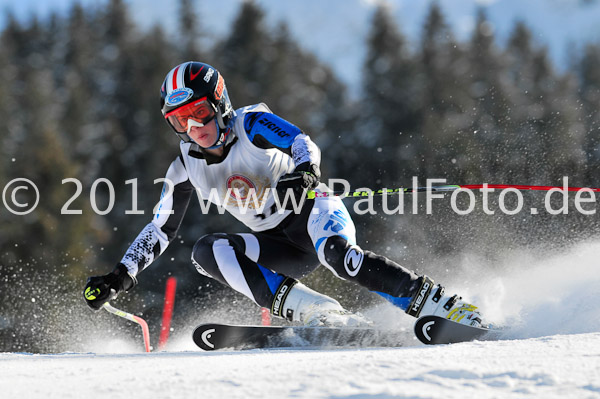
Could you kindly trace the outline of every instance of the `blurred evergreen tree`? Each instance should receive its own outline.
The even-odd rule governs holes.
[[[551,93],[546,96],[549,111],[548,120],[545,153],[544,161],[549,167],[549,181],[551,185],[562,185],[563,177],[568,177],[570,186],[580,186],[584,184],[584,172],[586,164],[585,149],[586,134],[584,125],[581,123],[582,109],[577,92],[577,78],[572,74],[568,72],[554,75],[555,85]]]
[[[373,186],[373,181],[377,178],[377,185],[391,187],[409,184],[419,163],[418,155],[421,149],[420,135],[418,131],[419,121],[419,109],[422,97],[418,80],[415,62],[409,53],[405,40],[395,23],[390,17],[390,12],[386,6],[380,6],[374,14],[367,42],[367,54],[363,69],[364,76],[360,103],[357,110],[362,117],[358,119],[357,133],[351,145],[354,149],[347,155],[353,155],[364,163],[367,155],[375,161],[371,164],[376,168],[361,168],[362,174],[354,177],[368,186]]]
[[[517,22],[509,39],[506,51],[509,63],[507,77],[511,83],[512,90],[511,97],[512,103],[511,122],[514,139],[512,146],[511,163],[514,167],[511,171],[515,179],[531,182],[532,177],[541,152],[539,146],[535,130],[530,123],[530,118],[542,118],[543,109],[532,98],[532,92],[535,86],[534,77],[534,55],[535,51],[531,32],[523,22]],[[542,179],[534,179],[535,182],[540,183]]]
[[[2,121],[6,134],[2,148],[3,187],[9,180],[27,178],[36,185],[39,193],[39,201],[33,212],[20,216],[4,208],[0,212],[0,221],[3,227],[0,236],[0,292],[2,296],[0,314],[9,321],[9,329],[0,333],[10,335],[10,340],[0,339],[11,347],[35,351],[42,349],[37,332],[44,328],[52,329],[54,321],[35,301],[41,299],[42,307],[63,306],[79,294],[78,290],[88,272],[79,265],[86,264],[93,254],[89,247],[98,240],[97,231],[92,225],[89,211],[79,215],[66,215],[62,212],[65,205],[73,196],[73,192],[62,184],[62,179],[77,176],[78,165],[69,151],[71,141],[62,133],[60,115],[61,101],[56,101],[59,88],[55,86],[53,64],[48,62],[57,54],[57,43],[50,40],[60,32],[54,16],[47,27],[34,20],[26,27],[12,22],[10,30],[3,33],[2,41],[11,43],[2,47],[2,75],[9,78],[4,87],[2,102],[10,111]],[[34,205],[36,201],[33,188],[16,193],[18,202]],[[89,202],[84,194],[70,203],[69,209],[89,209]]]
[[[202,61],[202,53],[200,52],[198,43],[201,37],[201,29],[202,27],[201,20],[198,16],[194,8],[194,0],[179,0],[179,10],[178,14],[180,22],[179,27],[180,44],[179,46],[181,55],[180,57],[181,61]]]
[[[272,83],[269,74],[269,66],[277,54],[274,53],[270,36],[264,28],[264,12],[252,1],[242,2],[239,13],[233,23],[231,32],[224,42],[216,45],[220,52],[214,52],[215,57],[219,57],[215,63],[206,61],[220,70],[225,78],[229,94],[234,108],[265,101],[263,94],[268,91],[268,85]]]
[[[422,176],[429,178],[445,178],[451,180],[472,165],[471,154],[477,150],[470,146],[469,127],[472,116],[465,115],[472,105],[472,100],[465,94],[464,87],[468,87],[468,75],[469,65],[462,50],[454,38],[437,2],[433,2],[425,20],[418,57],[422,95],[420,106],[421,134],[423,141],[422,160]]]
[[[563,176],[571,176],[571,182],[581,181],[579,171],[583,165],[583,131],[579,122],[579,107],[575,94],[576,86],[572,75],[559,76],[554,70],[549,60],[546,47],[535,48],[529,29],[522,23],[517,23],[509,41],[507,52],[510,58],[509,77],[514,87],[511,120],[512,129],[517,133],[514,144],[522,147],[520,151],[514,152],[512,157],[515,167],[512,171],[514,177],[518,176],[531,184],[561,184]]]
[[[508,95],[510,88],[506,87],[509,83],[504,77],[506,73],[506,62],[496,45],[493,30],[493,26],[488,20],[483,9],[479,9],[475,28],[470,42],[468,54],[469,74],[468,94],[471,100],[467,114],[470,120],[470,125],[467,131],[462,136],[468,140],[460,140],[458,147],[463,149],[470,160],[467,167],[462,169],[464,181],[480,181],[489,182],[504,181],[504,168],[510,168],[510,151],[507,147],[508,138],[511,134],[509,125],[511,105]]]
[[[600,45],[596,44],[586,46],[584,53],[578,65],[577,75],[579,76],[579,94],[582,105],[583,123],[585,131],[585,141],[584,148],[587,164],[585,175],[585,185],[597,188],[600,183],[600,73]]]
[[[267,45],[266,51],[275,56],[269,56],[269,60],[266,64],[268,76],[261,84],[263,99],[272,109],[276,113],[301,127],[315,140],[324,139],[332,133],[329,129],[336,129],[335,122],[328,120],[334,118],[333,113],[342,113],[344,109],[344,94],[345,88],[337,79],[331,69],[319,62],[316,57],[302,50],[291,36],[287,24],[281,23],[274,30],[272,42]]]
[[[102,103],[98,97],[102,89],[99,77],[102,67],[97,61],[97,55],[100,37],[94,28],[96,16],[88,14],[81,5],[75,3],[70,11],[63,32],[63,37],[58,43],[64,47],[64,54],[61,60],[55,64],[57,88],[63,93],[60,100],[63,105],[61,120],[64,133],[74,144],[71,150],[72,155],[82,166],[79,177],[86,187],[90,187],[93,182],[100,174],[101,160],[106,158],[110,150],[106,143],[100,143],[103,130],[102,119],[98,114]]]
[[[44,41],[55,31],[49,32],[34,19],[28,27],[21,27],[13,23],[2,39],[19,46],[7,46],[7,56],[11,58],[12,65],[6,65],[2,72],[12,74],[12,79],[7,80],[8,107],[10,111],[4,121],[8,131],[7,145],[3,146],[6,162],[6,180],[25,177],[31,180],[38,186],[41,199],[35,211],[22,217],[11,214],[6,210],[5,217],[12,221],[7,229],[3,229],[7,242],[2,242],[5,259],[22,260],[41,260],[55,266],[67,253],[77,258],[83,256],[84,248],[89,242],[89,236],[83,233],[90,219],[76,218],[62,220],[60,216],[62,207],[70,197],[69,192],[62,189],[62,179],[73,175],[76,166],[70,154],[62,150],[69,147],[66,138],[59,127],[60,102],[55,101],[57,90],[53,78],[53,72],[45,61],[50,57],[54,46],[44,46]],[[83,198],[76,202],[82,204]],[[19,223],[21,217],[25,222]]]

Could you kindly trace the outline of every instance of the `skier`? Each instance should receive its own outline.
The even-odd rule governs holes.
[[[465,324],[478,326],[483,323],[477,307],[464,302],[458,295],[445,295],[443,287],[426,276],[419,276],[387,258],[365,250],[356,244],[355,227],[345,206],[339,197],[306,199],[306,190],[325,191],[329,188],[320,181],[320,149],[299,128],[274,114],[262,103],[233,110],[222,75],[212,66],[198,62],[186,62],[175,67],[167,75],[161,87],[161,109],[165,119],[180,140],[181,153],[170,166],[165,177],[173,186],[166,185],[154,218],[141,232],[112,272],[102,276],[90,277],[84,290],[85,301],[95,311],[119,293],[130,290],[137,284],[137,275],[156,259],[176,236],[194,189],[203,198],[215,202],[221,198],[225,199],[224,207],[252,231],[245,233],[214,233],[203,236],[194,244],[191,260],[199,273],[217,280],[243,294],[278,317],[312,326],[354,326],[369,323],[362,316],[345,310],[338,301],[309,288],[298,281],[322,264],[338,277],[357,283],[380,295],[412,316],[437,315]],[[251,195],[261,201],[262,206],[252,206]],[[303,206],[295,211],[290,208],[304,200]],[[287,197],[286,208],[278,206]]]

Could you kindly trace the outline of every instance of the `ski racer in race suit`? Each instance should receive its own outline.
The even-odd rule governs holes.
[[[260,306],[270,309],[272,315],[312,326],[335,325],[362,325],[367,322],[362,316],[348,312],[336,300],[310,289],[299,281],[322,264],[339,278],[354,282],[380,295],[412,316],[439,315],[461,323],[478,326],[483,322],[477,308],[462,301],[460,297],[444,294],[444,289],[426,276],[419,276],[387,258],[357,246],[355,226],[340,197],[306,198],[306,190],[327,191],[328,187],[319,181],[320,150],[303,131],[273,113],[262,103],[233,110],[223,77],[215,68],[201,62],[186,62],[175,67],[167,75],[161,88],[161,110],[167,122],[179,137],[181,154],[171,163],[166,175],[167,183],[153,219],[140,233],[112,272],[102,276],[90,277],[84,290],[85,299],[90,308],[97,309],[122,291],[128,291],[136,285],[138,275],[156,259],[176,236],[193,192],[226,209],[251,230],[245,233],[214,233],[203,236],[194,244],[191,260],[199,273],[217,280],[243,294]],[[305,201],[297,212],[277,206],[275,194],[283,204],[287,193],[288,203]]]

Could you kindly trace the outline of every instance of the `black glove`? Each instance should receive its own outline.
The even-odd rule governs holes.
[[[116,297],[119,292],[131,290],[137,283],[137,279],[129,273],[125,265],[119,263],[112,272],[102,276],[97,276],[89,277],[85,288],[83,294],[87,304],[92,310],[98,310],[107,302]]]
[[[318,165],[306,162],[297,166],[294,172],[283,175],[279,180],[276,187],[276,190],[280,203],[283,204],[285,200],[288,189],[291,189],[298,205],[302,198],[306,195],[306,191],[314,189],[319,184],[320,172]],[[287,209],[293,209],[293,204],[290,198],[285,204]]]

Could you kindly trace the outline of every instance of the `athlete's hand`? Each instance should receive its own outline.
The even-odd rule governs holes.
[[[126,266],[119,263],[112,272],[105,275],[89,277],[83,293],[85,301],[90,308],[94,310],[98,310],[107,302],[116,297],[118,293],[129,290],[135,286],[137,282],[136,278],[128,272]]]
[[[318,165],[306,162],[297,166],[294,172],[283,175],[279,180],[276,187],[279,202],[286,205],[286,209],[293,209],[293,204],[290,198],[285,202],[286,196],[290,191],[296,200],[296,204],[299,204],[302,198],[306,196],[306,192],[313,189],[319,184],[320,172]]]

